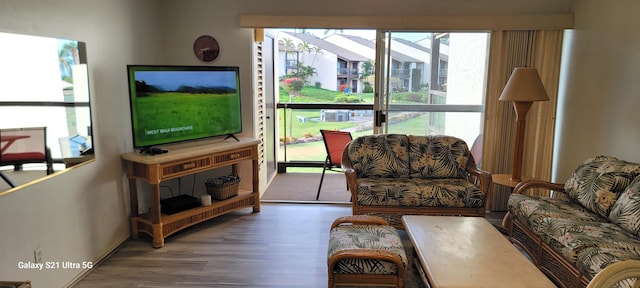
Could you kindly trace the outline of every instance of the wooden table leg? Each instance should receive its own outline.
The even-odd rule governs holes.
[[[153,248],[159,248],[164,246],[164,239],[161,219],[160,188],[160,184],[153,184],[153,191],[151,191],[151,217],[153,240]]]
[[[138,227],[136,217],[139,215],[138,210],[138,202],[137,187],[137,183],[135,178],[129,178],[130,203],[131,223],[131,233],[133,239],[138,239],[139,236],[138,231]]]
[[[258,169],[259,165],[258,161],[257,156],[253,159],[252,164],[253,169],[252,174],[253,172],[252,181],[252,185],[253,193],[255,193],[255,202],[253,208],[253,212],[260,212],[260,203],[259,182],[259,173]],[[257,150],[256,151],[254,147],[254,155],[258,155]]]
[[[157,223],[159,224],[152,224],[153,236],[153,247],[156,248],[160,248],[164,246],[164,239],[162,231],[162,223]]]

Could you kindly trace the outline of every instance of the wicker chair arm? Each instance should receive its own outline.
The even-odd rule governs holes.
[[[490,192],[490,188],[492,183],[492,177],[490,173],[479,168],[478,168],[472,155],[469,160],[466,167],[466,171],[470,174],[470,181],[477,185],[484,194],[486,200],[488,197]]]
[[[351,170],[349,171],[354,171],[352,163],[350,158],[349,157],[349,151],[348,153],[349,147],[352,142],[349,142],[343,151],[341,161],[341,166],[343,170],[344,171]]]
[[[344,171],[344,172],[346,179],[346,183],[349,191],[351,195],[351,201],[355,202],[357,199],[358,179],[356,175],[355,171],[351,170],[349,171]]]
[[[364,224],[367,225],[389,225],[388,222],[381,217],[377,216],[369,215],[348,215],[350,216],[345,216],[335,219],[331,226],[331,230],[332,229],[342,224],[348,223],[353,224],[360,225]]]
[[[531,180],[524,181],[517,184],[513,190],[512,194],[527,194],[527,190],[534,188],[541,188],[564,193],[564,184],[558,183],[554,183],[542,180],[530,179]]]
[[[345,175],[346,179],[347,186],[351,195],[351,201],[357,201],[357,196],[358,180],[356,171],[353,168],[353,166],[348,154],[348,148],[351,143],[350,141],[349,143],[343,151],[341,163],[342,165],[342,169]]]
[[[404,277],[404,264],[400,256],[393,252],[387,250],[366,248],[355,248],[353,249],[347,249],[339,251],[332,255],[328,260],[328,267],[329,271],[333,271],[336,263],[343,259],[373,259],[390,262],[396,265],[399,277],[402,278]]]
[[[586,288],[604,288],[617,287],[616,284],[621,281],[626,279],[635,278],[635,282],[633,287],[640,288],[640,261],[636,260],[628,260],[624,261],[618,262],[609,265],[602,270],[592,278]]]

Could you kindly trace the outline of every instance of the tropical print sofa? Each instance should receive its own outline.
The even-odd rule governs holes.
[[[610,264],[627,260],[640,260],[640,164],[628,162],[609,156],[598,156],[586,160],[576,168],[568,180],[564,184],[533,180],[521,183],[515,189],[508,202],[508,214],[504,221],[510,232],[511,241],[524,249],[538,267],[561,287],[586,287],[592,278]],[[550,190],[555,192],[548,195],[553,197],[532,196],[530,192],[539,187],[538,194],[542,191]],[[632,287],[633,281],[626,279],[618,287]]]
[[[374,215],[382,217],[395,227],[402,229],[401,216],[409,214],[484,216],[487,196],[491,182],[491,176],[488,172],[478,169],[465,141],[455,137],[442,135],[438,136],[418,136],[399,134],[379,134],[359,137],[351,141],[343,151],[342,165],[347,179],[347,184],[352,196],[353,215]]]

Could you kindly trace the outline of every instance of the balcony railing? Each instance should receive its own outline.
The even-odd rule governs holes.
[[[279,109],[280,129],[280,149],[278,163],[278,173],[285,173],[288,167],[321,167],[326,156],[319,130],[324,129],[350,131],[354,137],[373,133],[374,117],[373,104],[304,103],[280,103],[275,106]],[[387,119],[389,126],[389,133],[402,133],[418,135],[441,134],[445,132],[445,113],[462,113],[466,115],[483,113],[484,109],[483,105],[460,105],[428,104],[390,104]]]
[[[358,75],[358,69],[339,68],[337,70],[337,76],[342,76],[353,77]]]
[[[410,76],[410,70],[408,69],[392,69],[391,71],[391,75],[392,77],[407,78]]]

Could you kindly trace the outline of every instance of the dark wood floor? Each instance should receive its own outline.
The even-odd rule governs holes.
[[[260,213],[252,213],[250,208],[240,210],[191,227],[167,238],[164,247],[157,249],[152,248],[150,239],[130,240],[73,287],[79,288],[86,287],[326,287],[326,254],[330,224],[335,218],[350,214],[350,207],[345,205],[309,204],[263,204]]]
[[[152,248],[149,237],[143,237],[138,240],[129,240],[73,287],[79,288],[122,287],[308,287],[327,287],[326,257],[330,223],[336,218],[351,214],[351,207],[347,205],[324,204],[264,203],[260,213],[252,213],[250,208],[240,210],[191,227],[167,238],[164,247],[157,249]]]

